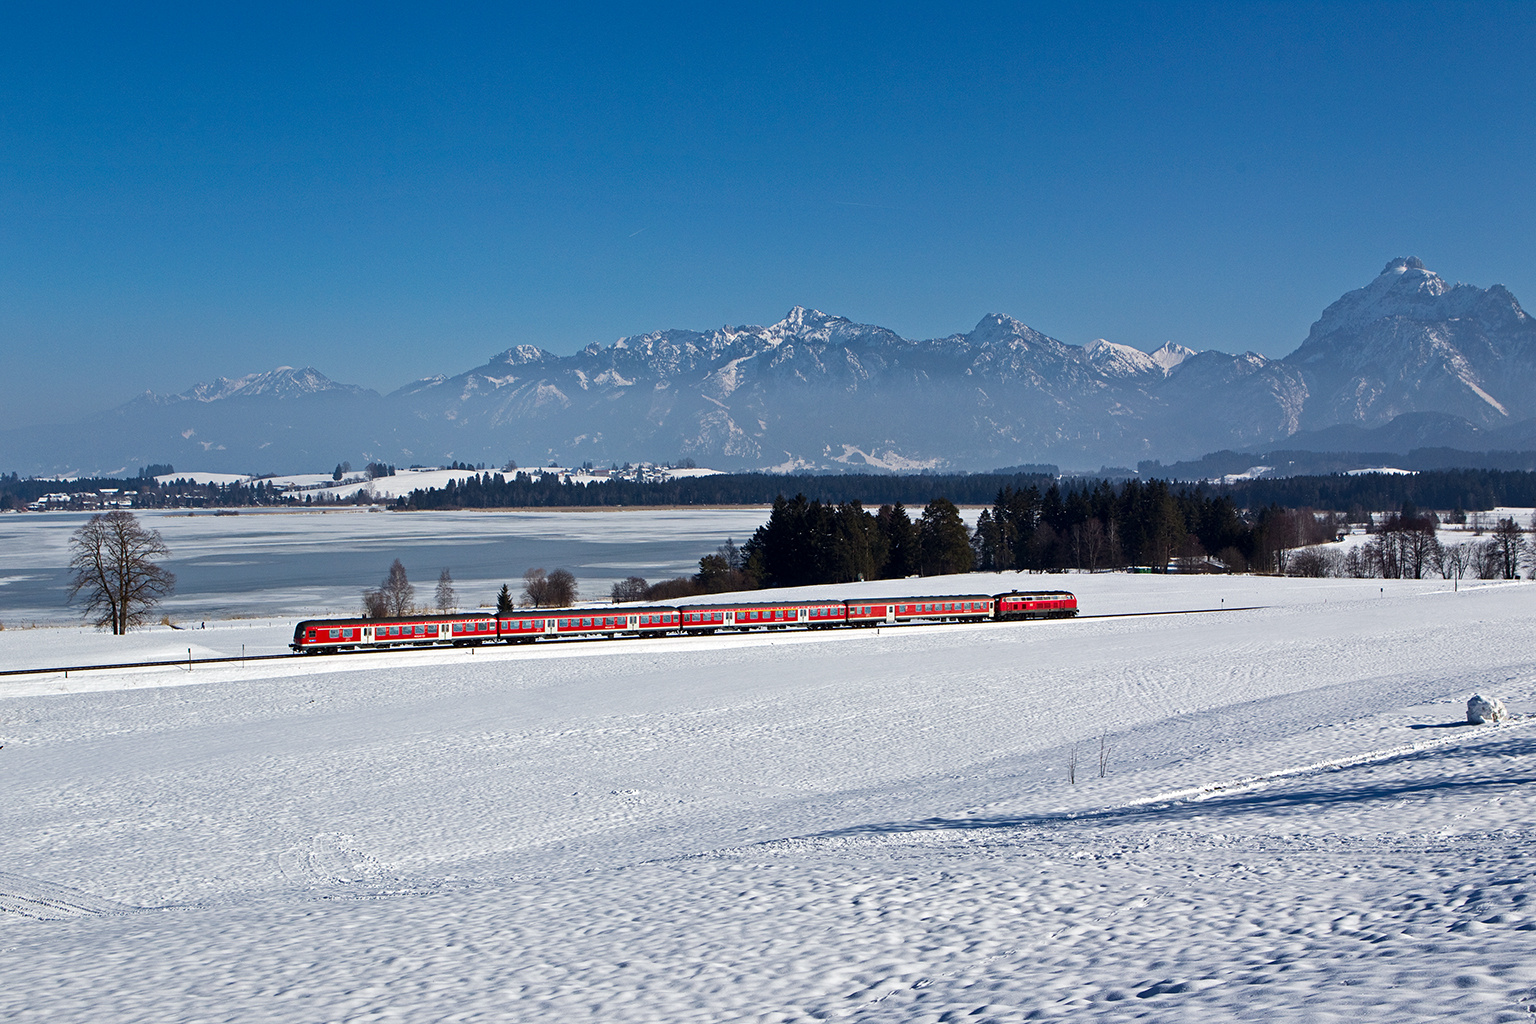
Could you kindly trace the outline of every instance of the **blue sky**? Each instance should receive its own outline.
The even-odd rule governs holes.
[[[1289,4],[933,5],[584,6],[545,10],[509,5],[116,6],[8,5],[0,46],[0,427],[67,419],[155,390],[294,364],[385,391],[432,372],[459,372],[516,343],[563,352],[644,330],[772,322],[800,303],[923,338],[969,330],[985,312],[1005,312],[1071,344],[1105,337],[1149,350],[1170,339],[1195,347],[1286,355],[1329,301],[1369,280],[1391,256],[1417,255],[1448,279],[1504,285],[1536,304],[1535,4]]]

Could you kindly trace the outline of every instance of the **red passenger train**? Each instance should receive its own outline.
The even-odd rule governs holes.
[[[1078,600],[1069,592],[1015,592],[993,595],[945,595],[780,602],[719,603],[672,606],[526,610],[507,616],[476,614],[306,620],[297,624],[291,649],[305,653],[399,647],[479,645],[486,642],[525,643],[541,640],[703,634],[725,631],[808,629],[969,621],[999,621],[1076,616]]]

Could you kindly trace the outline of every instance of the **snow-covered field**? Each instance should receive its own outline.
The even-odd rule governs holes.
[[[931,594],[1069,584],[1088,614],[1214,608],[1216,613],[751,637],[625,641],[365,656],[0,679],[0,1018],[28,1021],[968,1021],[1527,1021],[1536,1002],[1536,885],[1526,868],[1536,807],[1536,662],[1530,641],[1536,586],[1250,577],[1011,576],[905,581]],[[0,660],[95,657],[111,640],[77,628],[0,632]],[[212,651],[287,637],[284,624],[212,624],[197,637]],[[1461,726],[1470,693],[1499,695],[1520,718],[1501,726]],[[144,649],[185,647],[184,634],[161,630],[130,638]]]

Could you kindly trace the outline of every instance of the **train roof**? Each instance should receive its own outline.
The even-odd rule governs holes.
[[[1077,597],[1077,595],[1068,590],[1012,590],[1004,594],[997,594],[998,599],[1005,597]]]
[[[861,597],[843,602],[849,605],[890,604],[895,603],[993,600],[992,595],[978,593],[967,594],[897,595],[866,597]]]
[[[670,605],[609,606],[582,608],[561,608],[515,609],[510,615],[501,616],[494,610],[442,614],[372,617],[358,616],[303,620],[298,623],[296,628],[354,625],[444,622],[506,618],[549,618],[620,614],[630,614],[679,611],[679,607]]]

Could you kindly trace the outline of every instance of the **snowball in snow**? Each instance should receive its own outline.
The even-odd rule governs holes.
[[[1498,698],[1488,698],[1478,694],[1470,698],[1467,704],[1467,720],[1471,724],[1497,723],[1508,719],[1509,715],[1507,709]]]

